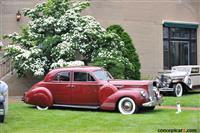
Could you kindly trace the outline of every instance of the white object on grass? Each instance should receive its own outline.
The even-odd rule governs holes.
[[[177,110],[176,114],[178,114],[182,112],[181,109],[180,103],[178,101],[177,103]]]

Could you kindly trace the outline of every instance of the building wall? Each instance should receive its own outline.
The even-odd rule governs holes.
[[[146,77],[149,75],[153,76],[159,71],[163,71],[163,28],[162,21],[165,20],[178,21],[195,22],[199,22],[199,2],[195,2],[183,0],[152,0],[108,0],[104,1],[96,0],[92,0],[91,8],[88,9],[84,14],[89,14],[95,17],[105,28],[112,24],[118,24],[122,25],[125,29],[131,36],[133,39],[134,44],[139,54],[140,59],[142,66],[142,75]],[[198,41],[199,43],[200,34],[198,34]],[[198,45],[198,51],[200,51],[200,45]],[[200,52],[197,53],[200,58]],[[200,63],[199,57],[197,62]]]

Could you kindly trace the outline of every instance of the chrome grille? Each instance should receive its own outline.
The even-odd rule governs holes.
[[[149,83],[148,89],[149,97],[155,97],[155,93],[153,89],[153,83],[151,83],[150,85]]]

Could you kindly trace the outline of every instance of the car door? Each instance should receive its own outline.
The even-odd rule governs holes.
[[[53,96],[54,104],[70,104],[71,102],[71,72],[69,71],[62,71],[57,73],[56,73],[52,81],[50,81],[46,83],[46,87],[49,89]]]
[[[100,87],[97,82],[89,73],[83,72],[74,72],[73,74],[73,78],[71,86],[72,88],[72,104],[81,105],[90,105],[92,106],[99,105],[98,94],[99,87]]]
[[[192,85],[196,88],[200,88],[200,68],[198,67],[193,67],[192,69],[191,67],[191,72],[190,76],[192,81]]]

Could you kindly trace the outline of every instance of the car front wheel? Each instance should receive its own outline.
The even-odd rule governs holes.
[[[4,104],[0,103],[0,123],[3,123],[4,122],[5,114]]]
[[[181,83],[177,83],[179,84],[175,84],[173,85],[174,91],[175,92],[173,92],[176,97],[181,97],[183,94],[183,87]]]
[[[128,97],[125,97],[121,99],[120,100],[118,104],[118,109],[121,114],[127,115],[135,113],[138,111],[138,108],[136,104],[133,99],[132,99]]]

